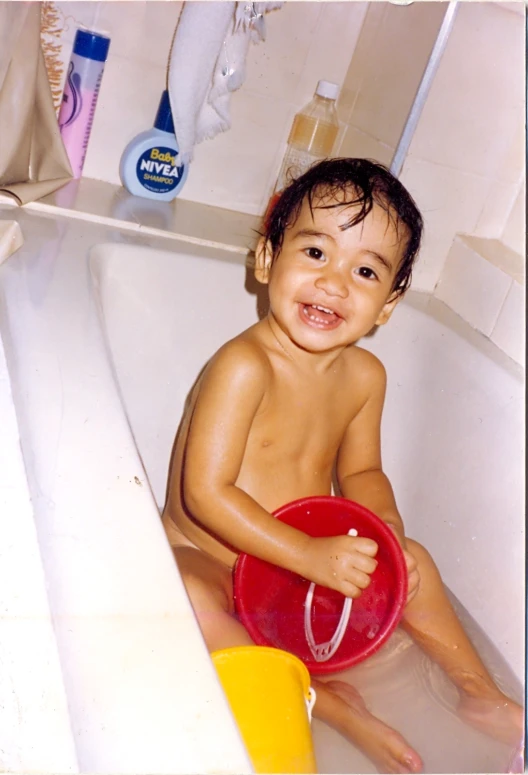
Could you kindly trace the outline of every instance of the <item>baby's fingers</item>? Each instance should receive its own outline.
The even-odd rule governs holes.
[[[353,546],[354,550],[370,557],[375,557],[378,551],[378,544],[373,540],[368,538],[362,537],[354,537],[351,539],[353,542]]]
[[[372,574],[375,570],[378,564],[377,560],[372,557],[362,553],[356,552],[353,557],[353,565],[356,570],[362,571],[366,574]]]
[[[371,578],[369,574],[357,569],[358,568],[354,568],[349,570],[346,576],[346,582],[352,585],[357,588],[360,592],[367,588],[371,582]]]
[[[354,600],[359,598],[363,590],[359,588],[350,582],[344,582],[341,587],[339,591],[346,597],[354,599]]]

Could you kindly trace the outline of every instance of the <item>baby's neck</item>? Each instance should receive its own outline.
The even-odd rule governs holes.
[[[267,317],[261,322],[269,333],[270,346],[275,345],[276,349],[297,366],[304,370],[319,374],[335,369],[336,364],[342,359],[344,353],[355,345],[341,346],[333,349],[321,351],[312,351],[299,347],[281,328],[270,312]]]

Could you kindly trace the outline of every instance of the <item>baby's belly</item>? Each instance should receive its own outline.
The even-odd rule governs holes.
[[[265,509],[271,513],[288,503],[297,499],[311,496],[332,494],[332,481],[331,470],[319,471],[315,470],[315,466],[310,470],[306,471],[302,465],[296,469],[290,464],[287,468],[283,467],[279,468],[271,467],[267,470],[263,468],[260,474],[255,475],[242,469],[237,481],[237,485],[246,492]]]

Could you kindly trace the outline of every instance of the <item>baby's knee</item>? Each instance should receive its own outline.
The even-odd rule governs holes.
[[[406,547],[409,552],[414,556],[417,561],[421,558],[427,558],[431,559],[429,553],[425,547],[417,541],[413,539],[406,537]]]
[[[432,557],[426,548],[420,543],[412,539],[406,538],[406,546],[407,550],[414,558],[417,564],[418,570],[423,578],[429,571],[438,574],[438,570]]]

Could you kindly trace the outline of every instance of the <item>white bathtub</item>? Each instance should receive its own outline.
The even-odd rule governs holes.
[[[163,504],[169,455],[185,397],[200,368],[220,344],[257,319],[255,284],[249,281],[242,254],[122,234],[113,228],[18,214],[26,245],[0,269],[0,319],[45,584],[67,706],[64,733],[74,748],[69,771],[92,772],[248,772],[250,767],[213,670],[160,525],[158,508]],[[520,369],[436,301],[410,293],[387,326],[363,343],[383,358],[390,380],[383,431],[384,461],[409,533],[430,548],[449,586],[473,617],[466,622],[507,684],[523,676],[524,556],[523,527],[523,384]],[[374,771],[363,758],[356,759],[334,738],[316,725],[315,734],[326,772]],[[447,761],[439,745],[428,760],[428,771],[486,772],[487,758]],[[481,748],[481,735],[454,727],[448,734],[471,738],[472,751]],[[355,673],[358,685],[372,683],[368,667]],[[331,749],[339,752],[339,762],[325,755]]]
[[[424,543],[435,556],[446,582],[510,663],[519,678],[524,674],[522,629],[524,556],[523,483],[523,386],[521,369],[436,300],[410,292],[387,325],[361,343],[380,357],[388,371],[388,390],[383,427],[384,466],[394,486],[408,534]],[[257,320],[255,283],[246,291],[248,272],[230,256],[207,258],[183,257],[167,252],[154,254],[128,247],[101,246],[92,253],[92,267],[101,300],[105,326],[126,410],[158,505],[163,506],[169,456],[186,395],[202,366],[221,344]]]
[[[478,623],[520,679],[523,674],[523,580],[524,558],[523,529],[523,386],[521,370],[437,301],[411,292],[388,324],[363,343],[383,360],[390,376],[383,430],[385,467],[392,480],[409,534],[424,543],[435,556],[447,584],[471,615],[461,610],[463,620],[498,679],[520,695],[510,672],[474,624]],[[170,452],[186,398],[200,370],[220,345],[257,320],[259,310],[265,308],[265,290],[255,282],[240,257],[197,249],[185,255],[104,244],[91,253],[91,268],[98,293],[103,324],[127,416],[159,509],[163,507]],[[465,772],[498,770],[501,751],[486,749],[486,739],[445,718],[413,676],[422,670],[417,648],[406,656],[407,662],[394,661],[391,666],[407,681],[408,703],[416,706],[402,724],[401,708],[386,702],[381,688],[391,686],[380,662],[348,673],[380,715],[408,734],[426,760],[428,771]],[[318,761],[323,772],[372,772],[372,765],[321,724],[314,722]],[[419,716],[429,715],[439,734],[436,741],[418,739]],[[434,674],[433,682],[442,680],[429,664],[424,677]],[[393,696],[405,697],[404,688],[393,689]],[[486,752],[478,766],[477,747]]]

